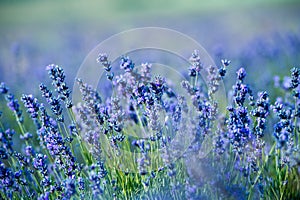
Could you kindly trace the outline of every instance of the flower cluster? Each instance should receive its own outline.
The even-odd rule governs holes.
[[[106,72],[107,79],[111,81],[112,81],[114,77],[114,73],[112,72],[111,71],[112,68],[111,63],[108,59],[108,57],[106,53],[100,53],[98,56],[97,61],[99,64],[100,62],[101,66],[102,64]]]
[[[231,62],[226,59],[221,60],[221,67],[211,66],[206,68],[200,57],[200,52],[196,50],[192,54],[189,67],[181,83],[182,88],[174,88],[174,83],[170,82],[167,77],[153,76],[151,63],[142,63],[139,67],[127,56],[121,56],[119,69],[113,68],[107,54],[100,53],[96,61],[103,67],[112,90],[110,95],[100,93],[81,79],[77,81],[83,100],[74,106],[70,99],[71,92],[67,86],[63,69],[55,64],[46,67],[54,88],[52,92],[43,82],[39,87],[42,95],[48,103],[44,104],[32,95],[22,95],[21,100],[30,118],[23,123],[21,108],[17,100],[4,83],[0,83],[0,93],[4,95],[9,109],[13,111],[18,127],[8,127],[9,123],[2,124],[2,119],[9,119],[9,112],[1,116],[0,127],[0,199],[28,198],[39,199],[130,199],[147,198],[168,199],[254,199],[271,197],[272,191],[277,198],[286,195],[291,199],[298,199],[297,189],[300,185],[299,178],[299,154],[300,78],[300,69],[292,68],[290,76],[281,83],[280,78],[276,78],[278,90],[283,89],[284,98],[280,96],[271,106],[273,94],[266,91],[258,92],[256,96],[245,81],[247,73],[243,67],[238,70],[235,83],[230,94],[231,101],[225,113],[220,113],[217,95]],[[68,108],[63,111],[62,102]],[[273,137],[268,133],[273,130]]]
[[[264,131],[266,128],[266,119],[269,114],[269,109],[270,105],[268,93],[266,92],[260,92],[257,99],[254,110],[251,111],[251,113],[256,119],[256,125],[254,129],[254,134],[259,137],[263,137],[264,135]]]
[[[52,93],[47,87],[45,84],[40,84],[40,86],[39,86],[42,93],[42,96],[46,98],[48,104],[49,103],[51,106],[51,111],[57,116],[57,120],[63,122],[64,120],[62,113],[62,109],[60,101],[58,98],[53,97]]]
[[[4,95],[7,102],[7,106],[14,112],[16,116],[18,121],[22,123],[23,121],[22,115],[22,111],[20,110],[20,106],[17,99],[15,99],[14,95],[10,93],[9,94],[9,89],[6,85],[5,83],[1,82],[0,87],[0,93]]]
[[[46,67],[46,69],[48,72],[50,79],[51,77],[52,83],[52,84],[55,88],[55,89],[59,94],[60,95],[59,98],[60,99],[64,101],[67,108],[71,108],[72,106],[73,105],[71,100],[69,99],[71,92],[66,84],[65,80],[65,76],[64,71],[62,68],[57,65],[51,64]]]

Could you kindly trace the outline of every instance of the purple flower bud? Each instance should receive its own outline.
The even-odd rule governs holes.
[[[237,72],[237,75],[238,79],[242,81],[246,76],[246,72],[244,68],[240,68]]]
[[[9,89],[10,88],[6,87],[5,83],[1,82],[0,87],[0,93],[5,94],[7,94]]]

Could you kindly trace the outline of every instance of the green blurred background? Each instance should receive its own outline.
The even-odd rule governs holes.
[[[81,0],[54,0],[50,1],[42,0],[1,0],[0,7],[0,80],[8,83],[11,88],[20,92],[36,92],[38,88],[37,84],[46,79],[45,66],[50,63],[56,63],[63,66],[69,76],[68,80],[71,84],[77,70],[87,54],[99,43],[115,33],[136,27],[155,26],[174,29],[190,36],[198,41],[216,60],[225,57],[231,59],[236,66],[241,65],[240,59],[244,52],[248,52],[247,48],[251,50],[251,43],[262,37],[264,42],[270,40],[273,46],[282,45],[276,35],[282,36],[291,32],[297,35],[299,32],[300,2],[295,0],[269,0],[261,1],[257,0],[247,1],[231,0],[225,1],[209,0],[211,1],[191,0],[182,1],[176,0],[154,0],[150,1],[142,0],[91,0],[87,1]],[[294,60],[285,55],[284,62],[279,61],[277,65],[294,64]],[[253,63],[249,63],[248,71],[256,71]]]

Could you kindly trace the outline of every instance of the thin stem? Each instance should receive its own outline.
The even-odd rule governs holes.
[[[259,179],[259,178],[265,167],[268,162],[270,156],[273,152],[275,150],[276,144],[277,143],[274,143],[270,150],[269,154],[266,157],[263,164],[258,173],[255,179],[254,180],[253,184],[251,185],[249,193],[248,200],[250,200],[252,196],[253,190],[256,184]]]
[[[76,134],[76,138],[80,146],[81,151],[80,151],[83,158],[84,158],[84,162],[88,164],[91,164],[93,161],[91,153],[87,150],[86,146],[83,144],[83,140],[81,136],[79,135],[81,134]],[[79,130],[76,121],[74,114],[71,108],[68,108],[67,110],[69,118],[70,118],[71,122],[75,125],[77,130]]]
[[[3,125],[1,121],[0,122],[0,127],[3,132],[5,130]]]

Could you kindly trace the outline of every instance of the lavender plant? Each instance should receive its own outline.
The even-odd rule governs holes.
[[[88,199],[273,199],[300,199],[299,137],[300,95],[299,88],[300,70],[296,68],[291,69],[291,76],[282,81],[278,76],[276,84],[277,90],[283,95],[275,100],[270,98],[270,94],[266,91],[254,93],[247,81],[245,68],[240,68],[237,72],[236,81],[232,88],[229,105],[226,112],[222,113],[216,94],[230,66],[230,60],[221,60],[220,66],[212,66],[205,68],[198,51],[194,51],[190,59],[190,66],[186,71],[186,79],[181,82],[182,90],[173,87],[167,77],[153,75],[151,63],[144,63],[138,66],[127,56],[121,57],[119,68],[114,67],[107,54],[100,53],[96,61],[104,69],[112,90],[112,96],[103,95],[79,78],[77,80],[83,100],[75,105],[71,100],[71,92],[66,83],[66,77],[62,68],[56,65],[50,65],[46,68],[52,83],[52,88],[42,83],[39,87],[43,98],[39,99],[30,94],[21,96],[22,106],[3,82],[0,86],[0,92],[10,111],[0,115],[0,191],[1,199],[75,199],[79,198]],[[10,124],[6,123],[7,118],[12,115],[19,126],[13,130]],[[207,75],[206,83],[201,77],[203,73]]]

